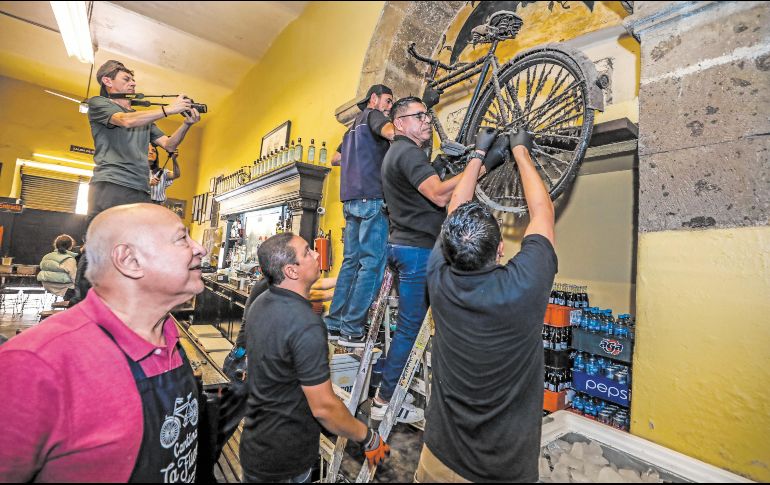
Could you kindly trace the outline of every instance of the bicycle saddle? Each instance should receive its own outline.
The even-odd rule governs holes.
[[[482,43],[490,43],[496,40],[501,41],[515,38],[523,24],[523,20],[519,16],[512,12],[503,10],[494,13],[489,16],[484,24],[472,29],[472,36],[471,43],[475,44]]]

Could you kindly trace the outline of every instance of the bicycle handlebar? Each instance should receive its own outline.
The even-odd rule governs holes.
[[[415,48],[415,44],[414,42],[409,45],[407,50],[410,55],[416,59],[425,63],[430,64],[435,67],[439,67],[446,70],[450,70],[454,69],[451,66],[444,64],[437,60],[432,59],[421,55],[417,53]]]

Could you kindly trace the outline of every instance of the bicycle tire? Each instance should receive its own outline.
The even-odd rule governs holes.
[[[498,77],[503,101],[501,110],[493,79],[488,80],[476,105],[469,108],[471,113],[465,134],[465,143],[471,145],[480,126],[493,126],[499,129],[524,128],[533,133],[534,148],[531,156],[552,200],[558,198],[571,184],[578,172],[591,138],[593,128],[594,110],[588,106],[588,82],[577,62],[569,55],[561,51],[544,49],[530,52],[511,64],[503,66]],[[504,164],[480,180],[476,190],[477,198],[494,210],[522,214],[528,212],[516,164],[511,157],[506,157]],[[551,91],[543,97],[543,89],[550,84]],[[521,88],[522,80],[524,84],[523,94]]]

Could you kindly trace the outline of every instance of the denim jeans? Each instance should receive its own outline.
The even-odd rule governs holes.
[[[399,308],[396,331],[391,342],[390,348],[386,359],[380,359],[376,371],[382,372],[382,381],[378,396],[384,400],[389,401],[393,394],[403,369],[407,361],[428,309],[428,301],[426,271],[431,249],[391,244],[388,244],[388,264],[398,273]]]
[[[329,313],[325,320],[328,329],[338,331],[347,336],[356,337],[362,336],[369,309],[380,288],[385,268],[388,231],[388,221],[382,211],[383,199],[363,199],[344,202],[343,211],[346,222],[344,237],[344,254],[342,266],[338,276],[334,294]]]

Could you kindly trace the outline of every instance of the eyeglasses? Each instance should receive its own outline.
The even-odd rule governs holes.
[[[399,116],[398,118],[412,117],[416,117],[419,122],[431,121],[432,120],[432,116],[427,112],[419,112],[411,114]]]

